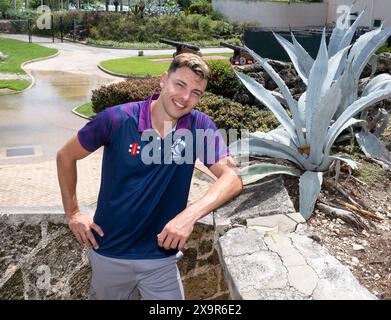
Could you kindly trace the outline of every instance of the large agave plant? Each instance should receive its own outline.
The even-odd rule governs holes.
[[[328,56],[340,61],[334,80],[344,79],[341,83],[342,98],[336,111],[333,118],[336,119],[358,98],[360,76],[368,62],[372,62],[374,54],[377,50],[391,34],[391,27],[384,29],[380,27],[363,35],[350,47],[351,42],[359,24],[364,16],[364,10],[349,29],[336,28],[333,30],[328,47]],[[377,111],[373,118],[378,121],[369,121],[368,112],[362,112],[360,119],[366,120],[359,124],[362,130],[358,130],[355,135],[358,143],[366,156],[378,159],[391,166],[391,157],[388,151],[378,138],[387,125],[388,118],[383,109]],[[292,34],[293,43],[278,35],[275,35],[278,41],[289,55],[299,75],[304,83],[308,85],[308,81],[314,61]],[[365,87],[361,96],[363,97],[374,91],[382,89],[391,89],[391,74],[381,74],[370,80]],[[375,128],[378,123],[384,124],[379,128]],[[338,56],[337,53],[342,53],[342,57]]]
[[[230,151],[237,156],[265,156],[289,160],[295,166],[288,166],[264,163],[244,167],[240,171],[245,184],[251,183],[273,174],[288,174],[300,177],[300,213],[307,219],[311,216],[322,185],[323,172],[327,171],[335,160],[343,161],[353,168],[357,167],[356,163],[345,154],[331,154],[331,148],[338,136],[347,128],[364,121],[353,117],[376,103],[391,96],[391,79],[387,77],[375,77],[367,86],[362,96],[358,98],[355,92],[362,71],[371,56],[391,33],[391,28],[383,30],[379,28],[360,37],[354,45],[350,46],[353,35],[358,21],[347,31],[334,30],[327,49],[325,32],[323,32],[320,48],[317,56],[314,61],[292,35],[293,44],[279,36],[275,35],[288,53],[295,68],[307,87],[306,91],[297,102],[292,96],[287,86],[275,70],[269,65],[267,61],[248,48],[246,49],[278,85],[280,96],[273,94],[252,78],[236,71],[237,75],[251,93],[274,113],[281,124],[278,128],[267,133],[261,132],[251,133],[248,138],[237,141],[230,145]],[[282,105],[288,106],[289,112]]]

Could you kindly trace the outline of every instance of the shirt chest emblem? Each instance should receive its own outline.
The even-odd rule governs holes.
[[[175,140],[171,147],[172,156],[174,160],[180,159],[182,156],[182,152],[185,148],[186,144],[186,142],[180,138],[176,139],[178,140]]]
[[[129,151],[131,155],[131,156],[135,156],[140,153],[140,149],[141,149],[140,145],[138,143],[134,142],[129,145],[130,149],[129,147]]]

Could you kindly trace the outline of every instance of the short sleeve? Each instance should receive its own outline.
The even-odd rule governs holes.
[[[196,119],[196,134],[197,152],[197,156],[208,168],[222,159],[229,156],[228,148],[221,133],[217,128],[213,121],[204,113],[198,112]]]
[[[85,150],[92,152],[96,150],[100,147],[104,145],[108,145],[110,142],[111,136],[114,128],[118,127],[120,119],[117,114],[120,110],[116,107],[112,107],[105,110],[97,114],[94,119],[88,122],[84,127],[79,130],[77,135],[80,143]]]

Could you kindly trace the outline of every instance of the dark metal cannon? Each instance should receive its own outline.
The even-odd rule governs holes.
[[[243,65],[248,64],[252,64],[254,61],[253,57],[242,47],[222,42],[220,42],[220,45],[231,49],[234,51],[233,55],[230,59],[231,64],[238,64]]]
[[[176,47],[176,51],[173,55],[173,57],[182,53],[191,53],[196,54],[200,56],[202,56],[201,51],[200,53],[200,48],[194,45],[189,44],[181,42],[174,41],[162,38],[159,41],[159,42],[171,45],[175,47]]]

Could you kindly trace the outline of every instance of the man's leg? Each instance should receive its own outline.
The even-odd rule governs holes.
[[[179,255],[167,258],[143,260],[136,261],[136,267],[138,283],[138,288],[144,300],[185,300],[182,282],[176,262],[180,259]]]
[[[90,249],[89,257],[92,273],[90,289],[90,300],[132,300],[136,299],[136,289],[137,283],[135,274],[131,265],[128,260],[111,258],[100,255]]]

